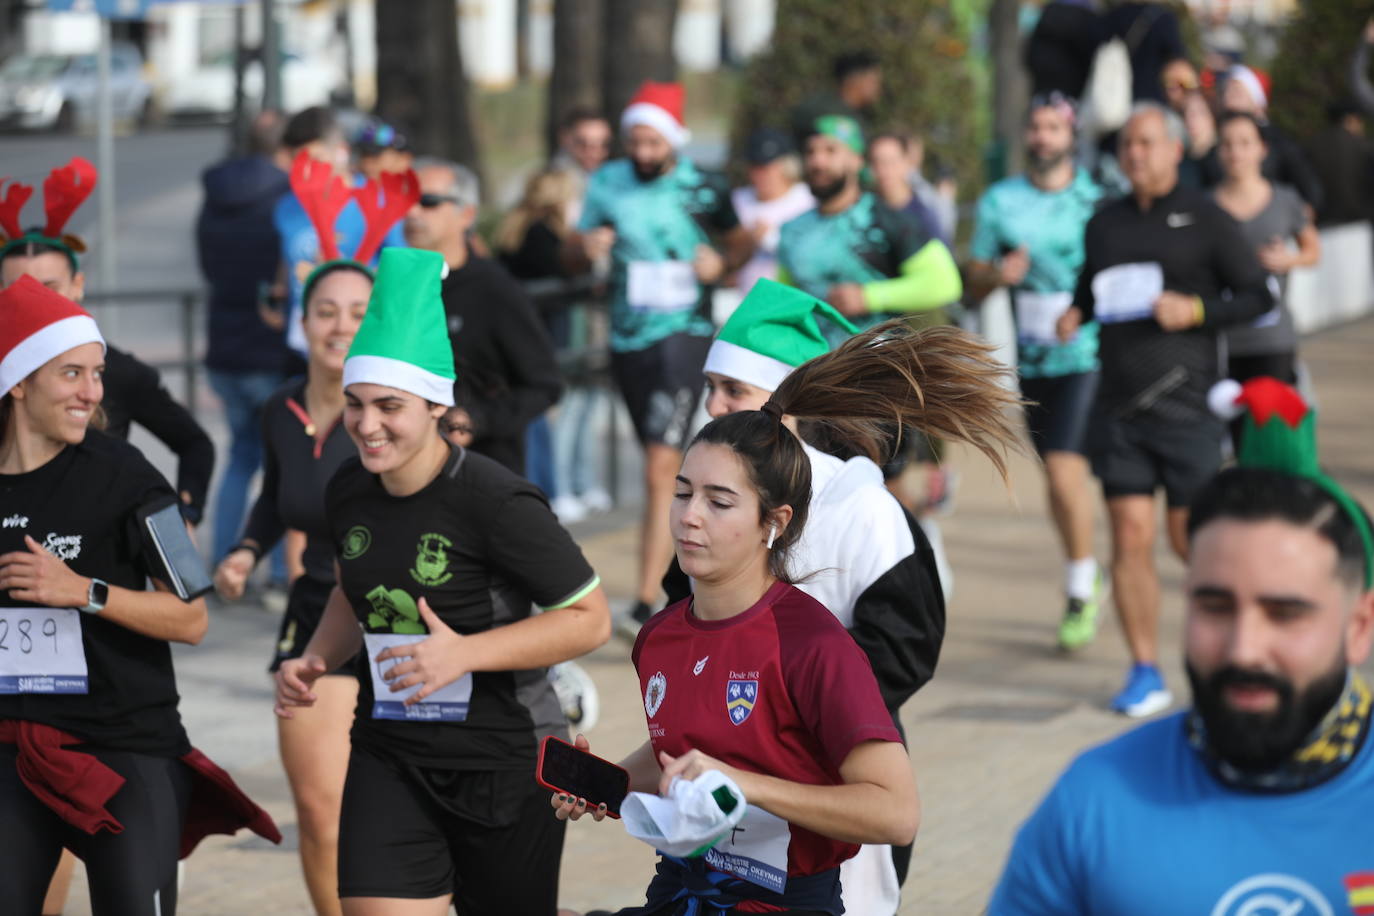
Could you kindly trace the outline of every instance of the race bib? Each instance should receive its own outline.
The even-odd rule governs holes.
[[[1119,265],[1099,272],[1091,282],[1095,301],[1094,310],[1097,321],[1106,324],[1143,319],[1153,316],[1155,303],[1164,290],[1164,279],[1161,265],[1154,261]]]
[[[0,609],[0,694],[88,694],[88,670],[82,639],[81,612],[73,609],[32,607]]]
[[[467,718],[473,684],[471,673],[433,693],[421,702],[406,707],[404,701],[419,689],[418,685],[402,692],[392,693],[390,683],[383,679],[383,674],[393,666],[406,660],[388,659],[378,663],[375,658],[387,648],[409,645],[423,641],[425,637],[407,634],[366,633],[365,645],[374,697],[372,718],[407,721],[440,722],[461,722]]]
[[[676,311],[696,305],[700,295],[700,290],[692,263],[685,261],[633,261],[628,264],[627,301],[633,309],[648,311]]]
[[[1044,293],[1017,290],[1014,295],[1018,339],[1024,343],[1047,344],[1059,344],[1059,340],[1056,328],[1057,321],[1072,304],[1072,292],[1052,292]]]
[[[705,861],[711,868],[780,894],[785,890],[791,834],[788,822],[751,804],[738,825],[703,856]]]

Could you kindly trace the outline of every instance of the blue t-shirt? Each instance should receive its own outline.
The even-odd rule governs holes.
[[[1344,772],[1307,791],[1268,795],[1235,790],[1220,784],[1188,742],[1182,713],[1145,725],[1077,758],[1017,835],[1006,867],[988,909],[989,916],[1159,916],[1166,913],[1205,916],[1324,916],[1371,912],[1357,902],[1374,905],[1374,831],[1374,740],[1368,740]]]
[[[301,296],[304,280],[321,261],[319,240],[313,224],[293,192],[280,197],[272,215],[281,245],[281,257],[285,264],[290,308],[287,323],[287,344],[304,355],[306,346],[301,319]],[[351,257],[362,240],[367,227],[362,212],[355,201],[349,200],[335,221],[336,238],[339,250],[344,257]],[[381,247],[406,247],[402,221],[398,221],[389,231]],[[362,185],[362,178],[357,178],[354,185]],[[370,266],[377,265],[375,256]]]
[[[1037,293],[1073,293],[1084,261],[1084,230],[1103,193],[1085,171],[1077,170],[1071,184],[1060,191],[1048,192],[1039,189],[1023,175],[1006,178],[988,188],[979,201],[969,254],[976,260],[990,262],[1023,245],[1028,251],[1030,266],[1023,283],[1011,295],[1021,290]],[[1083,325],[1074,339],[1064,344],[1048,344],[1024,339],[1019,342],[1019,372],[1027,378],[1054,377],[1097,370],[1098,325],[1093,321]]]
[[[601,167],[590,179],[578,227],[583,233],[607,225],[616,231],[610,278],[611,348],[621,352],[644,349],[672,335],[680,333],[708,337],[715,333],[710,310],[710,288],[698,284],[688,268],[699,244],[711,244],[711,235],[731,230],[739,225],[725,176],[697,168],[692,162],[680,158],[671,172],[648,181],[639,180],[629,159],[614,160]]]

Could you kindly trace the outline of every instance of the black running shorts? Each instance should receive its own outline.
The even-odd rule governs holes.
[[[338,869],[341,897],[428,899],[454,893],[457,911],[465,916],[504,916],[511,913],[552,915],[556,912],[559,869],[566,823],[555,818],[549,803],[549,791],[536,782],[532,771],[469,771],[422,768],[396,761],[355,745],[350,756],[341,811]]]
[[[1124,420],[1104,415],[1100,411],[1094,413],[1089,434],[1090,456],[1094,473],[1100,479],[1106,499],[1132,495],[1151,495],[1162,485],[1170,508],[1186,508],[1201,489],[1220,469],[1223,428],[1220,420],[1199,420],[1187,423],[1173,423],[1141,418]]]
[[[1086,455],[1088,426],[1098,385],[1099,375],[1097,371],[1052,377],[1034,378],[1022,378],[1019,383],[1022,396],[1030,403],[1025,408],[1028,431],[1037,453],[1043,458],[1049,452],[1067,452]]]
[[[677,333],[641,350],[613,353],[611,359],[612,373],[626,404],[640,445],[660,444],[681,450],[686,448],[693,418],[704,386],[703,368],[711,343],[711,338]]]

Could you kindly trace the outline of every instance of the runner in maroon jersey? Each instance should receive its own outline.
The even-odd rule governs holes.
[[[909,843],[919,823],[919,803],[911,769],[866,657],[832,613],[790,583],[789,554],[805,526],[811,490],[810,464],[794,431],[798,419],[819,424],[860,452],[881,461],[884,424],[907,424],[927,434],[970,441],[1005,471],[1002,450],[1017,441],[1004,409],[1016,402],[998,382],[1006,371],[973,336],[949,326],[916,331],[894,321],[853,338],[835,351],[809,361],[784,380],[761,411],[740,411],[712,421],[695,437],[679,472],[670,522],[679,564],[694,581],[694,595],[665,609],[643,627],[633,653],[644,698],[650,740],[623,761],[633,790],[666,794],[672,781],[716,769],[736,782],[748,802],[748,814],[730,834],[697,859],[661,858],[644,906],[620,911],[620,916],[672,916],[697,912],[708,900],[714,911],[841,914],[839,865],[863,843]],[[556,817],[575,819],[588,812],[586,800],[553,795]]]

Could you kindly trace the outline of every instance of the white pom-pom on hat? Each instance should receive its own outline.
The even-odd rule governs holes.
[[[1207,398],[1208,405],[1212,412],[1221,419],[1229,421],[1239,416],[1244,410],[1243,406],[1238,403],[1238,399],[1242,393],[1242,385],[1236,380],[1227,378],[1219,381],[1210,388]]]

